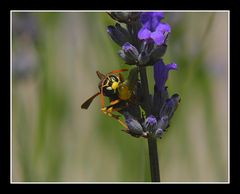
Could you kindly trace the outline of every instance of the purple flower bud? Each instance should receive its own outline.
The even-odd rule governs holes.
[[[162,46],[158,46],[153,49],[150,54],[151,62],[153,64],[154,64],[161,59],[164,55],[167,49],[167,45],[165,44],[160,45]]]
[[[168,127],[169,123],[169,119],[168,116],[165,116],[161,117],[161,118],[158,122],[157,124],[157,128],[160,128],[164,130]]]
[[[107,27],[107,31],[110,36],[114,42],[115,42],[120,46],[121,46],[126,42],[128,42],[129,38],[127,32],[125,31],[124,30],[120,25],[121,24],[117,24],[114,26],[109,26]]]
[[[154,114],[157,118],[159,115],[160,111],[163,106],[165,102],[169,97],[167,87],[165,87],[165,89],[160,92],[157,88],[156,84],[154,87],[153,105],[152,110],[153,116]]]
[[[161,138],[163,134],[163,130],[160,128],[158,128],[155,132],[155,137],[157,138]]]
[[[134,136],[139,136],[143,135],[144,131],[143,133],[143,129],[140,123],[135,119],[134,118],[134,117],[127,112],[122,113],[124,114],[126,124],[127,124],[129,131],[130,134]]]
[[[135,61],[138,57],[139,53],[137,49],[133,45],[128,42],[126,42],[122,47],[123,50],[125,54],[132,58],[133,59],[135,59]]]
[[[177,64],[173,63],[166,65],[164,63],[162,59],[160,60],[159,61],[159,62],[154,64],[154,75],[155,83],[157,87],[158,90],[161,91],[164,89],[165,85],[166,82],[168,78],[168,74],[169,70],[176,70],[177,68]]]
[[[123,50],[119,50],[121,51],[118,51],[119,56],[126,62],[126,64],[130,65],[134,65],[136,62],[136,61],[127,55],[126,54]]]
[[[119,51],[119,53],[120,57],[124,59],[126,63],[131,65],[139,63],[138,62],[138,56],[139,54],[137,49],[133,45],[128,42],[127,42],[123,44],[122,48],[123,49]]]
[[[150,29],[153,29],[151,28],[155,29],[160,21],[164,18],[164,13],[162,12],[144,12],[143,14],[142,12],[140,19],[141,23]]]
[[[113,19],[123,23],[130,23],[135,21],[139,18],[140,14],[140,12],[108,12],[108,13]]]
[[[145,119],[144,126],[148,131],[153,131],[155,127],[155,126],[157,123],[157,119],[152,115],[149,116]]]
[[[171,119],[174,113],[177,108],[178,105],[180,101],[180,96],[178,94],[174,94],[170,99],[167,99],[161,110],[160,115],[160,117],[167,116],[169,120]]]

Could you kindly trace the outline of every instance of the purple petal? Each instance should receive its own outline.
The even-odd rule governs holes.
[[[153,17],[158,18],[156,19],[160,20],[164,18],[164,14],[161,10],[160,12],[153,12]]]
[[[167,71],[172,70],[177,70],[177,64],[176,63],[172,63],[167,65],[166,64],[166,68],[169,70]]]
[[[154,12],[152,17],[151,20],[151,27],[152,31],[156,31],[155,30],[159,24],[162,18],[163,20],[164,16],[163,12]]]
[[[166,31],[167,33],[171,32],[171,28],[169,24],[165,23],[159,23],[156,29],[156,31],[161,32],[164,34]]]
[[[165,36],[160,32],[154,31],[156,32],[151,33],[151,37],[150,35],[151,39],[153,39],[156,44],[159,45],[163,44],[164,40],[165,40]]]
[[[140,21],[143,25],[147,22],[150,21],[153,15],[153,12],[145,12],[143,13],[142,13],[140,17]]]
[[[146,28],[141,28],[139,32],[138,33],[138,37],[140,40],[144,40],[149,39],[151,35],[151,31]]]
[[[149,27],[150,25],[149,29],[150,27],[151,31],[155,31],[155,30],[159,24],[160,22],[160,20],[158,18],[154,17],[153,17],[151,21],[152,22],[148,22],[150,23]]]
[[[150,20],[148,21],[144,24],[142,28],[146,28],[150,31],[154,31],[155,30],[151,30],[152,21]]]
[[[154,33],[154,38],[152,38],[157,45],[160,45],[164,43],[166,39],[169,32],[171,32],[171,28],[169,24],[165,23],[159,23],[157,27],[155,32]]]
[[[168,74],[169,70],[175,70],[177,69],[177,65],[174,63],[170,63],[172,64],[165,65],[162,59],[159,62],[154,64],[154,75],[155,83],[157,87],[158,90],[161,91],[164,89],[165,85],[166,82],[168,78]]]
[[[145,12],[141,14],[140,21],[143,25],[144,24],[147,22],[152,20],[153,19],[159,21],[164,18],[164,13],[162,12]]]

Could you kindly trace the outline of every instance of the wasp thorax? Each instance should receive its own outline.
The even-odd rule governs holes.
[[[118,95],[120,99],[125,100],[131,99],[130,98],[132,94],[132,92],[127,85],[122,84],[122,86],[121,84],[118,88]]]

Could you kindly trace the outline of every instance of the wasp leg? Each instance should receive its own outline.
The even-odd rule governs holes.
[[[140,137],[149,138],[149,133],[148,132],[144,132],[140,135],[137,135],[133,133],[132,134],[128,128],[126,129],[122,129],[122,131],[123,131],[134,137],[139,138]]]
[[[117,120],[127,131],[128,129],[128,128],[126,124],[121,119],[120,121],[120,116],[118,115],[116,115],[112,113],[115,109],[112,108],[114,107],[107,108],[105,107],[101,109],[102,112],[108,116],[113,118]]]
[[[117,121],[125,128],[121,130],[135,137],[139,137],[141,136],[145,138],[148,138],[149,136],[150,135],[146,132],[143,132],[143,134],[139,136],[134,135],[131,133],[130,132],[128,127],[124,121],[120,120],[120,116],[118,115],[113,114],[112,112],[117,110],[115,109],[111,106],[112,107],[105,107],[101,109],[102,112],[108,116],[117,120]]]
[[[114,100],[110,102],[110,106],[112,106],[120,102],[122,100],[118,99],[116,100]]]

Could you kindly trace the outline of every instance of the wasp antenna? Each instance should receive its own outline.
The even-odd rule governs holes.
[[[123,68],[125,69],[115,70],[109,73],[115,74],[116,73],[125,72],[123,71],[128,71],[128,69],[127,68]]]
[[[103,87],[101,87],[101,88],[100,98],[102,107],[103,109],[105,105],[104,100],[103,91]]]
[[[106,76],[98,71],[96,71],[96,73],[99,79],[101,80],[105,78]]]
[[[121,82],[124,82],[125,81],[124,76],[120,73],[119,72],[119,77]]]

